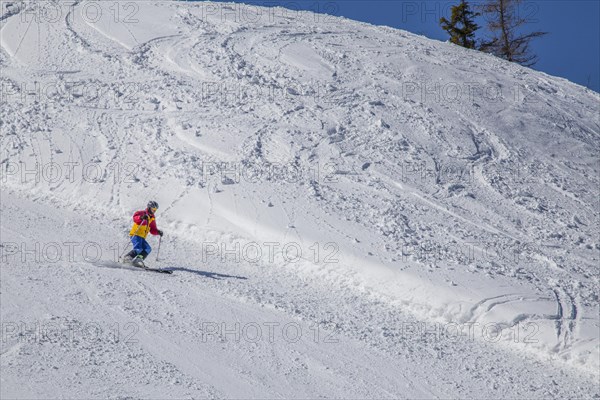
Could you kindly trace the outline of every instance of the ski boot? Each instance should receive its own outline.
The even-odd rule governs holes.
[[[133,259],[135,258],[137,254],[136,253],[135,251],[131,251],[125,255],[122,259],[122,263],[127,264],[132,264]]]
[[[146,268],[145,264],[144,263],[144,257],[141,255],[139,255],[134,258],[133,259],[131,262],[132,265],[139,268]]]

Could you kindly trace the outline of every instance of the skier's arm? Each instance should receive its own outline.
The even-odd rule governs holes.
[[[160,234],[158,229],[157,228],[155,220],[153,220],[150,224],[150,233],[153,235],[158,235]]]
[[[148,222],[142,219],[143,218],[141,217],[145,215],[145,211],[138,211],[134,213],[133,217],[133,221],[138,225],[144,225]]]

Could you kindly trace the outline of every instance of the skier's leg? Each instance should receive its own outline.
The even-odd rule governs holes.
[[[133,253],[133,257],[134,257],[141,254],[144,250],[144,244],[145,240],[141,237],[135,235],[131,237],[131,241],[133,245],[133,249],[131,253],[129,254]]]
[[[133,236],[132,239],[133,248],[134,256],[132,260],[132,264],[137,267],[144,267],[143,260],[145,256],[144,245],[145,240],[141,237],[137,236]]]
[[[144,258],[145,258],[151,253],[152,249],[148,242],[145,239],[143,242],[143,250],[146,254]]]
[[[145,239],[141,238],[140,237],[139,249],[140,249],[136,255],[140,257],[145,260],[152,250],[151,247]]]

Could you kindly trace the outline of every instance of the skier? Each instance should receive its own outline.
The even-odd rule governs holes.
[[[145,210],[136,211],[133,216],[133,226],[130,231],[130,235],[133,248],[124,258],[124,262],[129,262],[138,267],[145,267],[143,260],[150,254],[152,249],[146,240],[148,234],[163,236],[163,231],[157,229],[155,218],[155,213],[158,208],[158,203],[154,201],[150,201]]]

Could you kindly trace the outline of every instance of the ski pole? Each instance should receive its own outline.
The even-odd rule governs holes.
[[[158,247],[157,248],[156,260],[158,263],[159,259],[159,255],[160,249],[162,238],[162,236],[160,236],[159,239]]]
[[[130,240],[129,238],[124,246],[124,249],[120,256],[119,255],[119,260],[123,259],[123,257],[128,248],[128,247]]]
[[[160,236],[159,239],[158,248],[157,246],[156,260],[158,263],[159,259],[159,255],[160,247],[162,239],[162,236]]]

